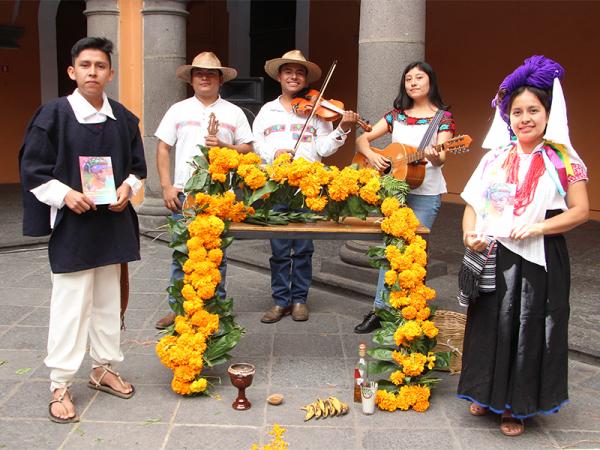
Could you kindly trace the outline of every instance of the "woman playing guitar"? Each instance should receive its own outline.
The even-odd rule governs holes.
[[[365,157],[370,166],[384,173],[390,166],[390,160],[370,148],[370,142],[388,133],[392,133],[392,142],[397,142],[414,147],[420,146],[437,111],[446,109],[438,88],[436,75],[430,65],[425,62],[413,62],[406,67],[401,78],[399,93],[393,104],[394,108],[373,126],[372,131],[363,134],[356,139],[356,150]],[[424,155],[426,159],[418,163],[425,165],[425,176],[421,185],[411,191],[407,198],[408,206],[412,208],[422,225],[431,228],[435,220],[441,204],[441,194],[446,193],[446,185],[441,170],[446,158],[445,152],[437,152],[432,145],[444,143],[454,135],[455,125],[451,113],[444,111],[436,130],[432,130],[431,140],[425,143]],[[356,328],[355,333],[368,333],[379,327],[379,320],[373,309]],[[388,308],[381,297],[384,290],[383,269],[380,273],[375,299],[374,309]]]

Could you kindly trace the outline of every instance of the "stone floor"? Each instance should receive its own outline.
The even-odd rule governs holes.
[[[305,422],[299,406],[330,394],[351,402],[351,376],[358,344],[364,338],[351,332],[369,304],[368,297],[315,287],[310,294],[311,319],[305,323],[295,323],[288,317],[274,325],[260,324],[259,317],[270,304],[269,276],[265,272],[232,263],[229,267],[228,292],[235,300],[235,313],[247,332],[233,353],[235,361],[249,361],[257,366],[257,374],[247,394],[254,406],[247,412],[234,411],[230,406],[236,393],[226,376],[226,367],[219,367],[209,374],[221,378],[222,384],[215,385],[212,398],[181,398],[170,390],[170,371],[161,366],[153,350],[156,334],[152,324],[166,312],[165,294],[170,253],[164,243],[144,238],[142,242],[142,261],[131,264],[131,298],[127,318],[128,327],[122,338],[125,360],[120,370],[138,389],[132,400],[122,400],[87,388],[88,360],[79,372],[73,388],[81,422],[73,425],[56,425],[47,420],[48,371],[43,364],[47,334],[50,279],[45,249],[0,250],[0,449],[108,449],[121,448],[166,449],[241,449],[268,442],[268,433],[275,421],[286,427],[285,439],[291,449],[424,449],[563,448],[600,448],[600,367],[574,360],[570,362],[570,403],[558,414],[528,420],[526,434],[518,438],[507,438],[500,434],[496,416],[472,417],[467,410],[467,404],[453,397],[458,377],[442,374],[443,381],[433,393],[431,407],[426,413],[377,411],[374,416],[365,416],[352,404],[348,416]],[[272,393],[283,393],[285,402],[277,407],[266,405],[265,398]]]

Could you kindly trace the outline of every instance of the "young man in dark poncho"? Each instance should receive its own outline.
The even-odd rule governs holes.
[[[146,175],[144,152],[137,118],[120,103],[107,98],[104,89],[115,73],[111,66],[112,42],[104,38],[88,37],[77,42],[71,51],[72,62],[67,75],[77,83],[77,88],[71,95],[54,100],[42,106],[35,114],[27,129],[19,159],[24,201],[24,235],[39,236],[50,234],[49,255],[53,283],[50,312],[47,365],[50,369],[52,399],[49,406],[49,419],[59,423],[77,422],[78,417],[68,389],[83,360],[89,335],[92,369],[88,386],[123,398],[130,398],[134,393],[134,386],[122,380],[113,367],[124,359],[120,347],[120,264],[140,259],[138,220],[129,198],[136,193]],[[96,204],[90,196],[83,193],[79,161],[91,158],[110,159],[116,190],[116,201],[108,205]]]

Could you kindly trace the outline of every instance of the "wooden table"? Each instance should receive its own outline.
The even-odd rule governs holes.
[[[292,223],[285,225],[271,225],[267,226],[244,223],[231,223],[228,235],[240,239],[268,239],[272,238],[287,239],[311,239],[334,240],[365,240],[382,241],[383,233],[380,228],[381,217],[369,217],[364,221],[357,218],[346,218],[341,223],[330,221],[320,221],[313,223]],[[416,232],[421,235],[429,235],[429,229],[420,225]]]

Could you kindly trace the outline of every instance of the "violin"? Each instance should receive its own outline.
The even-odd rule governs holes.
[[[306,89],[298,93],[291,103],[292,109],[297,115],[306,116],[310,115],[320,94],[319,90],[313,89]],[[315,114],[325,121],[335,121],[341,118],[345,111],[344,105],[342,101],[332,99],[328,100],[322,99],[316,107]],[[359,118],[357,124],[362,127],[365,132],[370,132],[372,128],[368,122]]]

